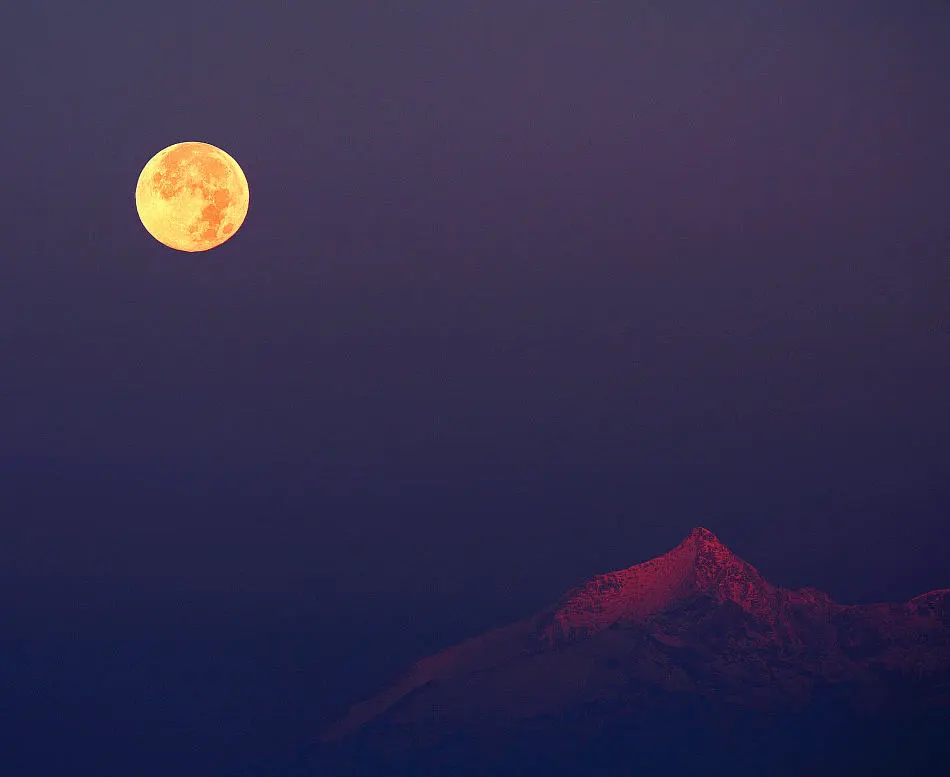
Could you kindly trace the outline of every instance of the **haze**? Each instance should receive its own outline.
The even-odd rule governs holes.
[[[243,1],[193,4],[22,4],[7,11],[0,41],[10,63],[0,135],[5,153],[4,247],[0,251],[0,664],[4,669],[2,774],[163,777],[226,774],[308,742],[325,722],[421,656],[535,611],[589,576],[665,553],[695,525],[707,526],[778,586],[816,585],[841,602],[899,600],[949,584],[946,548],[950,539],[950,339],[947,332],[950,180],[950,5],[939,3],[736,4],[596,2],[342,3],[284,9]],[[253,216],[228,243],[200,257],[173,253],[147,235],[134,212],[135,178],[154,151],[183,138],[201,138],[234,154],[254,190]]]

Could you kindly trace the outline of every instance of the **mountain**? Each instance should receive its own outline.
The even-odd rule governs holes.
[[[815,589],[786,590],[775,586],[704,528],[696,528],[669,553],[623,570],[596,576],[566,594],[545,612],[474,638],[419,662],[395,685],[356,706],[323,736],[313,774],[525,774],[731,774],[840,774],[871,775],[934,774],[930,762],[950,755],[950,589],[934,591],[901,604],[842,605]]]

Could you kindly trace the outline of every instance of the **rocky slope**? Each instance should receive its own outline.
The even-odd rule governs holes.
[[[774,586],[706,529],[698,528],[667,554],[627,569],[597,576],[569,592],[548,611],[470,640],[417,663],[403,679],[379,695],[358,705],[323,737],[332,751],[360,754],[365,772],[333,767],[333,773],[369,773],[382,762],[395,774],[401,762],[413,774],[454,773],[500,773],[501,764],[474,766],[486,752],[505,753],[504,764],[526,759],[520,773],[578,774],[576,766],[615,753],[636,774],[633,761],[682,736],[704,742],[710,752],[730,741],[727,758],[766,742],[790,764],[809,750],[800,743],[822,738],[829,725],[839,732],[839,745],[850,735],[886,740],[888,734],[869,735],[866,722],[890,732],[915,720],[914,733],[898,736],[919,759],[931,757],[932,725],[945,725],[950,704],[950,590],[933,591],[901,604],[841,605],[814,589],[787,590]],[[854,773],[871,774],[888,760],[876,756]],[[636,767],[650,774],[666,773],[655,761]],[[667,756],[670,773],[691,767]],[[570,755],[550,756],[567,746]],[[369,766],[367,753],[380,760]]]

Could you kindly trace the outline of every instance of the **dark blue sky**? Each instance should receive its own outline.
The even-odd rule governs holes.
[[[821,586],[841,601],[900,599],[950,583],[950,90],[950,4],[935,2],[421,2],[351,2],[330,4],[37,2],[6,11],[3,26],[4,247],[0,250],[0,576],[0,723],[18,742],[0,751],[0,772],[79,777],[205,777],[302,744],[323,721],[422,654],[539,609],[585,577],[658,555],[703,524],[777,584]],[[132,192],[141,167],[159,149],[183,139],[220,145],[240,162],[250,182],[250,215],[235,238],[207,254],[177,254],[154,241],[137,220]]]

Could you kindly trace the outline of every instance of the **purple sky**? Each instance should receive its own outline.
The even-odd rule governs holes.
[[[0,256],[0,663],[14,703],[0,712],[19,740],[0,772],[100,777],[209,775],[303,743],[323,721],[422,654],[539,609],[585,577],[661,554],[703,524],[780,586],[820,586],[842,601],[900,599],[950,583],[950,90],[950,4],[935,2],[464,2],[271,4],[240,0],[227,3],[27,3],[4,14],[3,31],[4,246]],[[141,167],[163,146],[198,139],[226,149],[250,180],[250,215],[235,238],[208,254],[177,254],[154,241],[137,220],[132,193]]]

